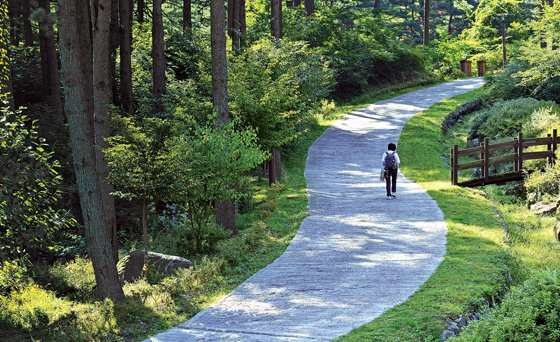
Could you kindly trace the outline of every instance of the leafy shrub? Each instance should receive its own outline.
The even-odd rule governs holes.
[[[178,235],[175,237],[177,240],[177,249],[180,255],[189,256],[187,255],[206,254],[214,252],[216,248],[216,244],[220,241],[230,237],[232,232],[224,229],[216,224],[215,218],[212,214],[205,217],[207,218],[189,219],[184,222],[177,231]]]
[[[493,73],[487,73],[484,78],[488,89],[488,98],[508,100],[529,96],[531,91],[527,87],[520,85],[521,79],[517,74],[528,69],[528,64],[521,61],[516,61],[507,65],[506,69],[500,69]]]
[[[560,107],[557,105],[552,105],[548,107],[542,107],[532,113],[529,120],[522,126],[522,130],[524,137],[537,137],[552,133],[552,129],[560,129]]]
[[[61,194],[57,187],[62,179],[56,170],[60,165],[55,161],[51,160],[52,153],[48,152],[45,140],[38,137],[36,130],[35,122],[28,122],[27,118],[21,114],[21,109],[13,113],[4,107],[0,111],[0,171],[0,216],[2,223],[0,227],[0,260],[7,260],[19,258],[27,254],[34,256],[53,247],[50,238],[56,230],[73,226],[76,222],[68,212],[53,209],[55,202],[60,198]]]
[[[558,178],[560,180],[560,163],[557,162],[552,165],[545,165],[544,171],[536,170],[527,176],[525,180],[524,185],[527,191],[529,202],[534,202],[546,199],[555,199],[559,197],[560,193]],[[556,158],[560,157],[560,152],[557,151]]]
[[[53,292],[44,289],[36,284],[33,284],[24,289],[15,291],[8,297],[0,297],[0,326],[7,328],[15,328],[30,332],[48,327],[54,331],[58,331],[56,341],[92,341],[106,336],[116,325],[113,312],[113,303],[108,299],[102,302],[97,302],[90,304],[77,304],[65,299],[57,298]]]
[[[461,336],[453,337],[448,341],[459,341],[463,342],[470,341],[517,341],[521,342],[530,341],[558,341],[560,337],[560,305],[560,273],[556,270],[536,272],[533,277],[520,286],[513,288],[511,292],[507,294],[499,307],[489,310],[480,320],[473,322],[461,331]]]
[[[490,108],[482,110],[475,115],[471,124],[469,135],[471,139],[476,138],[480,135],[491,137],[498,135],[505,137],[512,136],[521,131],[523,124],[530,120],[531,114],[540,109],[552,106],[554,103],[549,101],[547,102],[529,98],[521,98],[507,101],[500,100],[493,104]]]
[[[28,284],[27,274],[27,270],[28,262],[27,258],[23,257],[18,259],[9,260],[4,260],[0,265],[0,295],[3,294],[8,293],[13,289],[21,289]]]
[[[219,255],[231,265],[236,265],[240,259],[252,250],[260,247],[270,238],[270,234],[267,229],[266,224],[261,221],[255,221],[249,228],[243,231],[238,235],[228,239],[219,242],[217,248]]]
[[[64,263],[58,263],[49,268],[42,266],[34,267],[33,272],[35,281],[51,290],[75,300],[86,301],[90,299],[95,287],[96,283],[93,267],[90,259],[82,257],[76,257],[75,259]]]

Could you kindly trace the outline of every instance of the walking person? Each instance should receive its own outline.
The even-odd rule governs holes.
[[[387,199],[390,200],[393,198],[396,198],[396,182],[397,178],[398,166],[400,163],[400,159],[396,151],[396,146],[393,142],[388,145],[388,151],[383,153],[381,161],[383,165],[385,172],[386,187],[387,195]]]

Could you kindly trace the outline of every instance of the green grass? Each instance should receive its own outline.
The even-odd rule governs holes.
[[[399,154],[404,165],[401,171],[410,179],[422,186],[437,202],[443,211],[448,228],[446,256],[436,271],[424,285],[405,302],[389,310],[372,322],[354,330],[346,336],[340,338],[340,341],[436,341],[446,326],[445,319],[458,317],[461,313],[474,312],[481,304],[483,298],[492,302],[508,279],[507,272],[515,268],[514,259],[508,254],[505,242],[505,232],[499,220],[494,214],[493,204],[487,200],[483,192],[477,189],[463,188],[451,185],[449,168],[445,164],[445,159],[452,144],[462,139],[462,135],[454,135],[452,131],[445,137],[441,137],[440,120],[448,113],[454,111],[457,106],[477,98],[485,90],[479,90],[447,99],[416,115],[405,124],[399,142]]]

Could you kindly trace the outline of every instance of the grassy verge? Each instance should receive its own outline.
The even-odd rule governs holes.
[[[233,239],[221,247],[217,254],[191,258],[197,265],[198,271],[161,280],[148,279],[124,286],[127,301],[123,304],[96,302],[92,294],[94,283],[91,265],[86,258],[52,268],[44,279],[36,279],[42,286],[33,285],[9,297],[0,297],[0,341],[89,341],[94,340],[117,341],[139,341],[184,322],[234,289],[249,277],[281,255],[295,235],[307,211],[306,183],[304,172],[308,148],[334,121],[346,113],[369,104],[433,85],[441,81],[430,78],[422,78],[410,82],[377,88],[350,103],[338,105],[325,117],[318,115],[316,124],[292,146],[283,151],[283,179],[277,186],[269,188],[265,180],[252,183],[257,189],[253,210],[240,216],[238,222],[242,235]]]
[[[421,288],[405,302],[391,309],[372,322],[354,330],[339,340],[344,341],[438,341],[441,333],[445,328],[445,318],[457,318],[461,313],[474,312],[481,304],[483,298],[492,302],[508,279],[507,272],[515,267],[515,262],[507,252],[507,247],[504,242],[505,232],[501,223],[494,213],[494,207],[481,190],[457,187],[450,184],[450,176],[446,160],[450,146],[463,138],[461,134],[457,135],[450,131],[446,137],[441,137],[440,120],[459,105],[475,99],[485,90],[478,90],[454,97],[435,104],[427,110],[416,115],[405,124],[399,142],[399,154],[403,162],[402,172],[410,179],[422,186],[437,202],[444,214],[448,226],[447,245],[447,254],[437,270]]]

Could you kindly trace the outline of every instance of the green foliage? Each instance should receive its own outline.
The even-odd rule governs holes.
[[[449,34],[444,31],[438,39],[435,39],[430,42],[430,49],[428,49],[428,54],[435,72],[441,75],[451,75],[459,69],[460,61],[468,58],[471,51],[470,46],[460,37],[450,37]]]
[[[0,297],[0,326],[7,327],[16,327],[28,332],[49,328],[57,332],[57,341],[90,341],[104,337],[115,328],[115,322],[113,311],[113,304],[109,299],[91,304],[75,304],[68,300],[57,298],[54,293],[33,284],[25,289],[15,292],[9,297]]]
[[[143,118],[135,122],[135,119],[112,115],[112,122],[115,135],[108,139],[110,147],[104,150],[111,169],[108,179],[115,187],[115,194],[120,197],[128,199],[137,198],[147,198],[151,200],[174,200],[180,190],[176,175],[182,168],[178,161],[178,147],[176,143],[176,138],[179,134],[180,125],[174,119],[148,118]]]
[[[249,253],[260,247],[270,239],[270,233],[267,228],[265,223],[261,221],[255,221],[249,228],[243,231],[238,235],[221,241],[218,243],[216,248],[220,257],[227,261],[229,265],[237,265],[243,258],[247,258]]]
[[[494,103],[491,107],[482,110],[477,113],[472,121],[469,133],[469,138],[475,138],[481,135],[492,138],[498,135],[502,137],[514,136],[516,132],[520,132],[524,124],[530,120],[532,114],[542,108],[546,108],[555,104],[551,102],[540,101],[532,98],[521,98],[519,99],[504,101],[500,100]]]
[[[217,118],[217,113],[208,118],[206,125],[195,124],[189,127],[187,134],[181,138],[181,152],[180,163],[184,166],[177,175],[181,182],[181,196],[178,200],[183,201],[187,206],[188,215],[195,238],[194,242],[196,252],[202,251],[203,243],[203,228],[211,215],[214,201],[221,201],[239,198],[244,195],[236,190],[235,184],[243,178],[245,174],[266,158],[267,154],[258,148],[256,142],[256,134],[252,129],[242,130],[234,130],[236,124],[235,120],[227,124],[221,124]]]
[[[540,49],[536,49],[528,47],[523,58],[527,64],[527,68],[518,71],[514,76],[520,78],[519,87],[524,87],[529,90],[532,97],[543,100],[555,101],[556,103],[560,103],[560,51],[556,50]]]
[[[46,274],[39,270],[34,270],[36,274],[35,280],[58,294],[64,295],[71,299],[82,301],[86,301],[91,299],[96,283],[93,266],[90,259],[82,257],[76,257],[74,260],[63,263],[58,263],[50,267],[46,270]]]
[[[548,107],[541,107],[530,115],[530,119],[524,124],[522,130],[524,137],[530,138],[534,137],[545,136],[548,134],[551,134],[553,129],[557,129],[560,130],[560,107],[555,104]]]
[[[31,123],[28,128],[27,116],[21,115],[21,109],[13,113],[6,108],[2,108],[0,116],[0,175],[0,260],[13,259],[28,254],[34,255],[54,247],[49,239],[56,230],[74,225],[75,221],[67,212],[53,209],[53,205],[60,197],[60,192],[57,187],[61,180],[56,170],[59,166],[58,162],[51,160],[51,153],[46,150],[47,146],[42,139],[37,136],[35,123]]]
[[[527,70],[527,64],[521,61],[516,61],[511,63],[504,69],[493,74],[486,74],[485,77],[486,85],[489,89],[488,94],[488,98],[497,99],[510,100],[522,97],[528,97],[531,91],[528,87],[520,85],[521,78],[517,76],[519,72]]]
[[[529,341],[556,341],[560,339],[560,332],[558,328],[560,321],[560,275],[557,270],[537,271],[533,277],[520,286],[514,288],[507,294],[499,307],[491,310],[479,320],[470,324],[463,329],[460,336],[449,339],[451,341],[516,341],[522,342]]]
[[[527,176],[524,182],[524,187],[526,188],[528,200],[532,203],[543,200],[550,200],[554,201],[560,197],[559,178],[560,180],[560,163],[557,162],[552,165],[545,165],[544,170],[535,170]],[[556,160],[560,157],[560,153],[556,152]]]
[[[305,125],[308,111],[317,102],[328,95],[333,82],[333,71],[327,68],[328,65],[321,55],[310,49],[303,42],[277,41],[265,39],[257,42],[241,55],[234,59],[229,68],[230,74],[228,89],[231,100],[230,112],[236,118],[239,129],[250,127],[257,131],[258,144],[265,150],[284,145],[301,135],[306,129]]]

